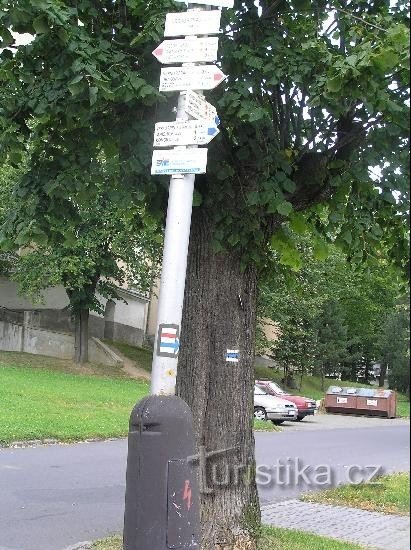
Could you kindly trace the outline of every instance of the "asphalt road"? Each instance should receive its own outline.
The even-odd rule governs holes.
[[[125,480],[126,440],[19,449],[0,449],[0,550],[62,550],[80,541],[93,540],[121,530],[122,526]],[[368,473],[366,466],[379,465],[386,471],[409,471],[409,425],[400,422],[383,425],[359,424],[356,429],[330,426],[317,429],[286,427],[282,433],[256,433],[257,462],[260,468],[260,492],[262,503],[293,498],[304,490],[320,488],[329,480],[328,467],[334,484],[347,481],[347,472],[350,466],[357,466],[351,472],[354,477]],[[309,482],[317,485],[308,485],[295,477],[295,469],[301,470],[308,465],[312,468],[304,472]],[[319,465],[325,466],[319,471]]]

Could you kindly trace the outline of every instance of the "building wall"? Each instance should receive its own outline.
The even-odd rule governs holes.
[[[74,336],[68,333],[59,332],[41,328],[35,328],[25,324],[18,324],[0,319],[0,350],[5,351],[14,351],[72,360],[74,356]],[[111,353],[107,353],[106,347],[96,337],[89,340],[89,360],[94,363],[108,365],[112,366],[118,364],[115,355]]]
[[[19,295],[17,284],[4,277],[0,277],[0,307],[4,307],[10,309],[63,309],[69,305],[69,301],[64,288],[60,287],[50,288],[44,291],[44,302],[39,304],[34,304],[26,298]]]
[[[117,291],[123,300],[107,300],[99,295],[100,301],[105,309],[105,314],[91,312],[89,323],[90,336],[123,342],[140,346],[145,339],[149,299],[132,290],[121,289]],[[63,287],[59,287],[47,289],[44,293],[43,303],[35,304],[25,298],[18,295],[18,289],[16,284],[6,278],[0,277],[0,307],[18,313],[23,313],[30,316],[29,326],[70,333],[74,332],[74,324],[68,309],[69,302]]]

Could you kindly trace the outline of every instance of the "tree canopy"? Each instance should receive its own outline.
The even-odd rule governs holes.
[[[360,265],[351,265],[338,247],[330,246],[328,259],[321,261],[314,257],[315,244],[306,239],[299,243],[298,249],[304,264],[298,273],[291,275],[289,269],[281,267],[261,286],[259,310],[262,317],[268,317],[280,325],[280,340],[271,343],[272,355],[290,376],[307,373],[342,375],[344,380],[368,379],[373,362],[379,362],[386,319],[394,313],[397,300],[404,292],[404,285],[400,272],[385,261],[370,261]],[[267,342],[263,342],[263,347],[267,348]]]

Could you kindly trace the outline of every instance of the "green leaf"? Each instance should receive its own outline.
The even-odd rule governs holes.
[[[346,230],[342,235],[343,240],[348,244],[352,244],[353,239],[352,234],[350,230]]]
[[[10,31],[6,28],[2,28],[0,31],[1,40],[0,43],[0,48],[4,48],[14,43],[14,38]]]
[[[85,82],[83,79],[83,75],[79,75],[68,84],[68,88],[73,97],[74,96],[78,95],[83,91],[84,91],[85,86]]]
[[[284,190],[292,194],[293,193],[294,193],[296,189],[296,185],[294,181],[288,178],[281,183],[281,184]]]
[[[258,191],[252,191],[247,194],[247,201],[248,205],[252,206],[255,205],[259,205],[260,203],[260,195]]]
[[[374,56],[374,65],[384,73],[389,71],[396,67],[399,61],[399,57],[397,53],[392,49],[386,49],[388,50],[383,50],[378,54]]]
[[[289,214],[293,211],[293,207],[291,203],[287,201],[283,201],[279,203],[278,203],[276,207],[278,213],[284,216],[289,216]]]
[[[337,76],[332,78],[327,81],[327,87],[328,91],[333,92],[337,92],[341,89],[343,84],[343,80],[341,77]]]
[[[308,226],[302,214],[298,213],[293,213],[291,217],[290,215],[290,220],[289,222],[290,228],[298,234],[303,234],[309,230]]]
[[[98,95],[98,88],[96,87],[90,87],[89,90],[90,106],[92,106],[96,103]]]
[[[323,261],[327,259],[329,255],[330,251],[329,247],[324,241],[318,240],[315,244],[313,248],[313,254],[314,258],[320,261]]]
[[[33,27],[37,35],[38,34],[44,34],[48,32],[50,28],[48,22],[47,18],[44,16],[37,16],[33,21]]]
[[[203,202],[203,198],[200,192],[196,189],[194,189],[193,200],[193,207],[197,207],[201,206],[202,202]]]

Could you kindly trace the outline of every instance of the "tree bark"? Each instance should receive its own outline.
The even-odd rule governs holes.
[[[384,387],[385,383],[386,376],[387,372],[387,364],[383,363],[382,362],[379,378],[379,386],[380,388]]]
[[[74,343],[75,353],[74,360],[76,364],[84,364],[88,362],[89,344],[89,309],[83,308],[76,311],[75,316],[75,345]]]
[[[254,550],[260,526],[260,512],[255,479],[255,461],[253,421],[254,350],[256,317],[257,274],[254,269],[241,270],[239,253],[229,252],[215,254],[212,249],[212,223],[203,209],[195,209],[193,217],[188,264],[177,386],[177,392],[190,406],[194,415],[196,442],[199,452],[224,451],[219,455],[207,460],[207,467],[201,476],[202,550]],[[226,362],[227,350],[239,350],[239,362]]]

